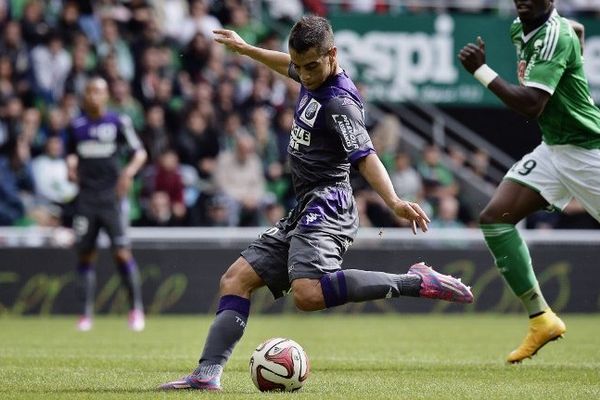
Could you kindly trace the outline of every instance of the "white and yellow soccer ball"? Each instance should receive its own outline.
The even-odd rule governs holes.
[[[261,391],[295,391],[301,388],[304,384],[309,374],[310,369],[309,360],[303,348],[296,342],[290,339],[282,338],[273,338],[264,342],[257,347],[251,356],[249,364],[252,379],[256,387]]]

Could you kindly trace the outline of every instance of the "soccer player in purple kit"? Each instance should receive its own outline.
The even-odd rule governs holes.
[[[129,247],[129,241],[126,235],[126,221],[121,211],[122,198],[126,195],[134,176],[145,162],[147,155],[133,128],[129,117],[116,114],[106,110],[109,97],[107,83],[103,78],[95,77],[88,81],[85,89],[82,114],[71,121],[67,141],[67,161],[70,179],[79,183],[80,191],[77,200],[77,210],[73,220],[78,256],[78,282],[84,304],[82,314],[77,323],[77,328],[81,331],[87,331],[92,328],[95,296],[96,276],[93,264],[97,256],[96,242],[100,229],[104,229],[109,237],[118,270],[127,289],[130,305],[128,320],[129,328],[135,331],[142,331],[145,325],[139,272]],[[120,151],[125,146],[133,153],[127,165],[120,169]]]
[[[266,284],[276,299],[290,292],[298,309],[305,311],[316,311],[352,302],[357,302],[403,296],[424,297],[471,304],[473,297],[469,288],[453,277],[440,274],[422,263],[413,265],[405,275],[353,269],[341,269],[342,257],[353,241],[358,228],[357,210],[349,181],[350,166],[355,166],[397,216],[411,221],[414,234],[418,228],[427,232],[429,219],[418,204],[402,200],[395,194],[388,174],[374,150],[364,124],[364,108],[356,87],[339,65],[331,26],[326,19],[315,16],[304,16],[293,26],[289,39],[290,54],[250,46],[231,30],[215,30],[215,40],[231,50],[263,63],[275,71],[301,83],[301,91],[297,103],[288,151],[297,203],[289,214],[250,245],[222,276],[220,283],[220,299],[216,316],[210,328],[198,366],[191,374],[181,379],[163,384],[160,388],[165,390],[184,389],[219,390],[223,368],[244,331],[249,314],[251,293]]]

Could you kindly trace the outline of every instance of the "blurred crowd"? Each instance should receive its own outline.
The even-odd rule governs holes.
[[[78,187],[67,179],[64,144],[68,122],[80,113],[81,98],[87,79],[98,74],[109,82],[112,110],[128,115],[149,154],[148,163],[139,175],[125,204],[133,226],[241,226],[274,225],[295,203],[287,162],[287,148],[299,85],[244,57],[229,53],[213,40],[213,29],[224,27],[235,30],[249,43],[276,50],[284,49],[281,36],[255,17],[254,3],[241,0],[118,0],[80,1],[0,0],[0,225],[69,226]],[[433,219],[432,226],[445,227],[473,226],[476,215],[460,200],[460,191],[451,166],[441,162],[439,147],[428,145],[418,157],[411,156],[402,146],[400,123],[394,116],[386,115],[366,121],[374,144],[390,173],[396,190],[405,199],[422,202]],[[402,226],[356,172],[352,177],[363,226]],[[484,179],[488,158],[485,152],[467,163],[459,151],[449,159],[467,166]],[[269,2],[273,16],[291,16],[280,11],[295,1]],[[297,3],[309,12],[318,1]],[[368,2],[346,1],[349,6]]]
[[[278,3],[275,14],[299,12],[303,6],[312,12],[324,15],[336,12],[374,13],[410,13],[433,12],[483,13],[496,14],[514,14],[514,0],[508,0],[302,0],[281,1],[275,0],[267,0],[273,4]],[[600,15],[600,0],[553,0],[561,15],[573,17],[596,16]]]

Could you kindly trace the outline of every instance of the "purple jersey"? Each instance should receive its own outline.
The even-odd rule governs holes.
[[[102,195],[114,196],[115,190],[120,168],[119,158],[120,150],[125,146],[131,150],[141,149],[142,145],[134,130],[129,117],[108,112],[98,119],[92,119],[86,115],[82,115],[72,120],[70,124],[67,145],[67,152],[79,156],[78,169],[79,183],[82,194],[88,193],[93,196],[103,197]]]
[[[364,118],[364,109],[361,98],[356,87],[346,73],[342,72],[326,80],[317,90],[311,91],[302,86],[295,112],[288,152],[291,164],[292,177],[295,191],[298,198],[315,188],[340,182],[348,182],[350,166],[374,151],[372,144],[365,127]],[[291,67],[289,76],[296,80],[299,79]]]

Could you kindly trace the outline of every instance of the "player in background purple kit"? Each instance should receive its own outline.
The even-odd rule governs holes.
[[[133,178],[145,162],[147,155],[133,128],[129,117],[116,114],[105,110],[109,98],[107,82],[101,78],[92,78],[87,83],[84,96],[83,114],[71,121],[67,142],[67,161],[70,179],[79,183],[80,191],[77,200],[77,210],[72,224],[77,238],[78,264],[77,269],[80,288],[84,303],[83,312],[77,324],[78,330],[87,331],[92,328],[93,319],[96,276],[93,264],[97,256],[96,241],[101,228],[105,230],[110,239],[115,261],[128,293],[130,308],[128,323],[130,328],[135,331],[142,331],[145,325],[139,272],[129,247],[129,241],[126,235],[126,218],[122,213],[121,206],[123,197],[127,194]],[[125,146],[133,154],[125,168],[120,168],[120,151]]]

